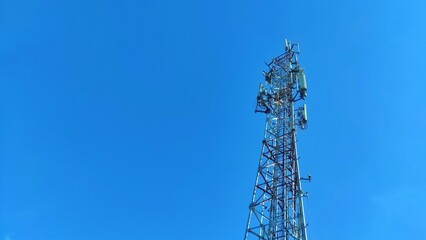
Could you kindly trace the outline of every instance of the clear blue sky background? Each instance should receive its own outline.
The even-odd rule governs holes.
[[[426,182],[424,174],[426,170],[426,82],[426,3],[422,1],[365,0],[241,1],[218,0],[214,1],[96,1],[84,0],[63,1],[45,0],[35,1],[1,0],[0,5],[0,180],[0,240],[147,240],[194,239],[213,240],[242,239],[259,157],[265,117],[253,111],[258,82],[262,81],[264,62],[283,52],[283,39],[288,38],[301,44],[300,62],[306,69],[308,84],[309,130],[298,133],[302,173],[313,175],[313,182],[304,186],[310,196],[307,206],[310,239],[344,240],[426,239]]]

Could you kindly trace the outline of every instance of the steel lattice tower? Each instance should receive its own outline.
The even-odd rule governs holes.
[[[262,148],[252,200],[249,206],[250,211],[244,240],[308,240],[304,210],[303,199],[307,194],[302,191],[301,180],[307,180],[311,181],[311,177],[301,178],[299,171],[299,165],[296,142],[296,125],[305,130],[307,124],[307,113],[306,104],[299,103],[307,97],[307,87],[304,69],[300,67],[298,60],[299,48],[298,44],[285,40],[285,53],[275,58],[268,64],[268,71],[263,73],[267,85],[260,84],[255,112],[261,112],[266,114],[266,123]]]

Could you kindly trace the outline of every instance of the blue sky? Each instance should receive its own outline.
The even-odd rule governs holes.
[[[283,52],[284,37],[301,44],[300,62],[304,66],[308,81],[309,129],[299,133],[299,151],[302,173],[313,175],[313,182],[304,186],[310,197],[306,207],[309,222],[308,233],[311,239],[375,239],[425,239],[426,189],[426,126],[425,95],[426,55],[426,3],[422,1],[336,1],[189,1],[32,1],[2,0],[0,4],[0,240],[88,240],[243,239],[263,133],[264,115],[254,113],[255,98],[265,61]]]

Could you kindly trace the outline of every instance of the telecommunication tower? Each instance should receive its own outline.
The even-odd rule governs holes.
[[[255,112],[260,112],[266,114],[266,123],[262,147],[252,200],[249,206],[249,215],[244,240],[308,240],[303,201],[308,194],[302,191],[301,181],[306,180],[310,181],[312,177],[302,178],[299,171],[299,161],[296,143],[296,127],[307,129],[307,105],[300,102],[307,97],[307,87],[304,69],[300,67],[298,59],[299,52],[299,45],[285,39],[285,52],[277,57],[273,58],[267,65],[269,69],[263,72],[265,79],[265,86],[260,83]]]

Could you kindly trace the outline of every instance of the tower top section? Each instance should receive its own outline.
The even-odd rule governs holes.
[[[281,105],[285,103],[294,103],[307,98],[307,83],[304,69],[299,63],[298,55],[300,54],[299,44],[290,42],[286,38],[285,43],[285,52],[282,54],[274,58],[268,63],[266,63],[268,69],[262,73],[265,79],[265,85],[261,83],[259,86],[259,91],[257,97],[257,104],[255,112],[271,113],[272,110],[279,110]],[[296,123],[303,129],[306,129],[307,119],[307,112],[306,103],[296,110],[299,119]]]

